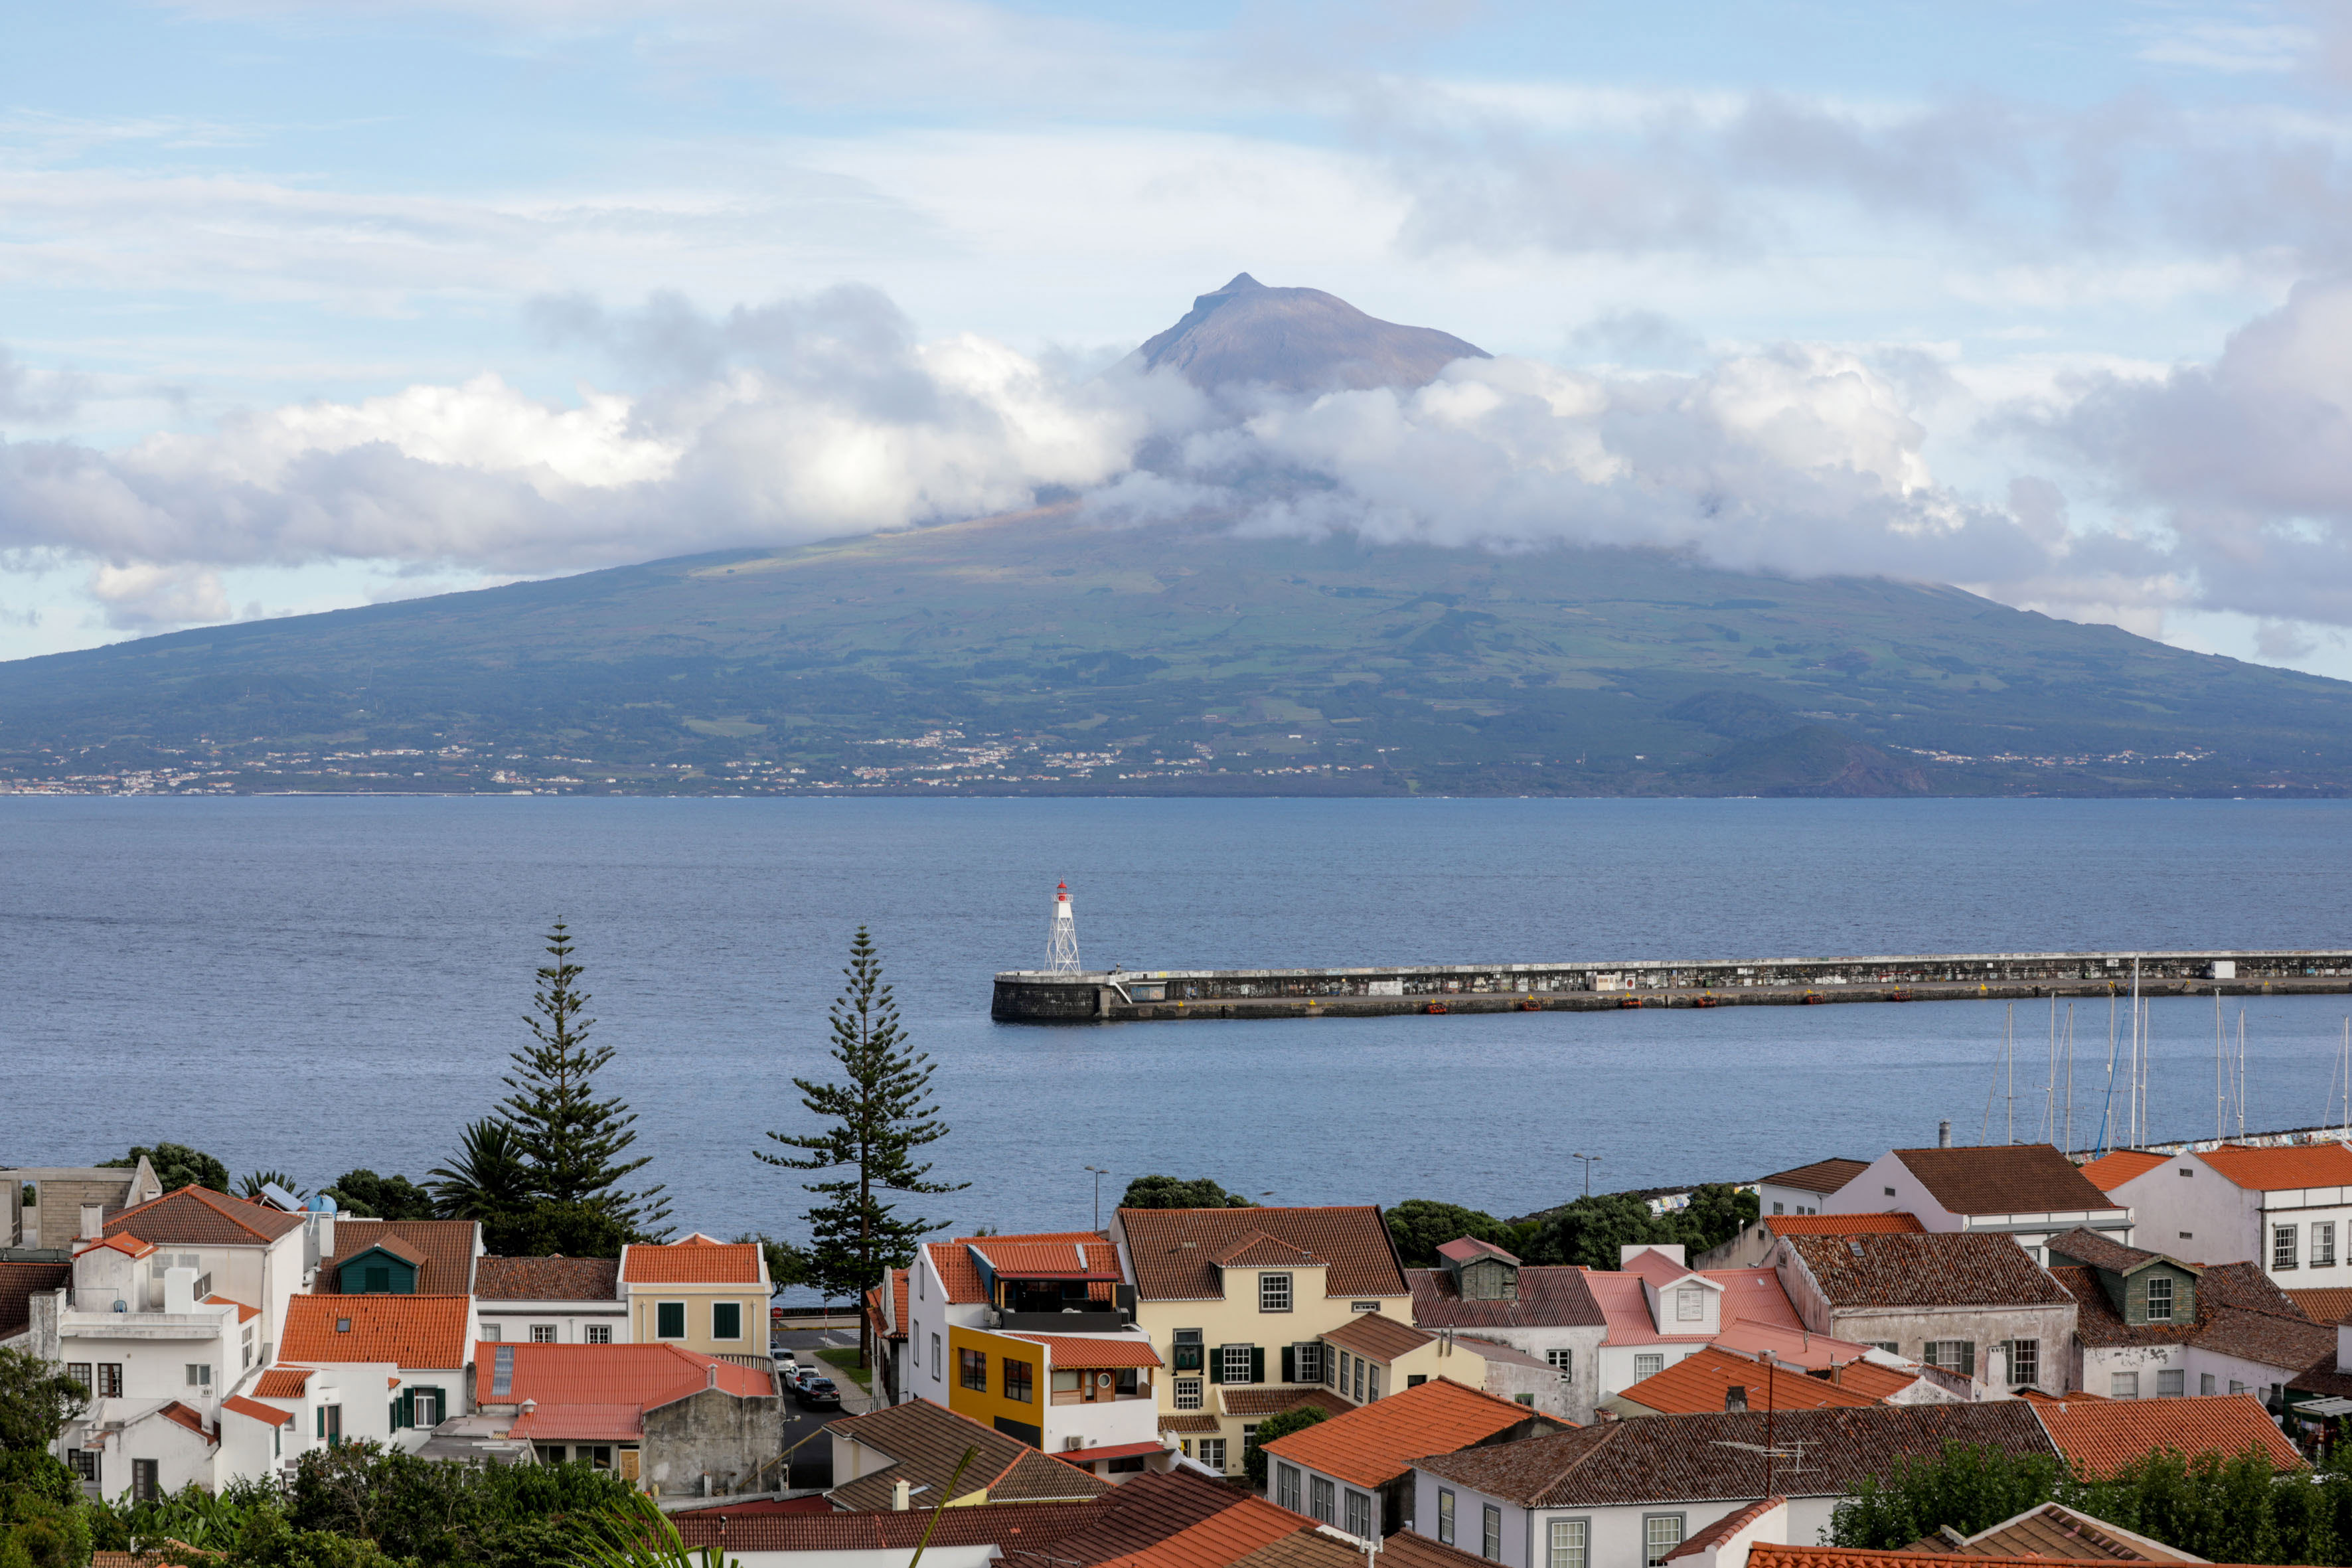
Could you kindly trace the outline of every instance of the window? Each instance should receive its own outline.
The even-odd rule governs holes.
[[[2138,1398],[2138,1374],[2135,1373],[2111,1373],[2110,1397],[2116,1400]]]
[[[1367,1374],[1367,1387],[1366,1403],[1376,1401],[1381,1397],[1381,1368],[1375,1364],[1370,1368]]]
[[[1589,1522],[1581,1519],[1566,1520],[1555,1519],[1549,1522],[1548,1568],[1588,1568]]]
[[[1785,1211],[1784,1202],[1777,1201],[1773,1205],[1772,1213],[1777,1215],[1783,1215]]]
[[[1171,1371],[1204,1371],[1203,1350],[1202,1331],[1195,1329],[1177,1329],[1173,1334]]]
[[[2039,1384],[2039,1340],[2014,1340],[2010,1342],[2009,1377],[2011,1387],[2021,1387]]]
[[[1482,1508],[1482,1555],[1490,1560],[1499,1561],[1501,1557],[1501,1510],[1497,1505],[1486,1504]]]
[[[940,1336],[935,1333],[930,1336],[930,1364],[934,1381],[940,1381],[943,1375]]]
[[[1262,1312],[1286,1312],[1292,1310],[1292,1276],[1287,1273],[1262,1273],[1258,1276],[1259,1309]]]
[[[959,1352],[960,1385],[968,1390],[985,1393],[988,1386],[986,1356],[982,1352],[962,1347]]]
[[[2145,1289],[2146,1316],[2149,1322],[2170,1322],[2173,1317],[2174,1280],[2165,1277],[2152,1277],[2147,1280]]]
[[[185,1384],[190,1387],[208,1389],[212,1383],[213,1369],[209,1363],[186,1363],[185,1368]]]
[[[2232,1396],[2242,1395],[2250,1392],[2249,1385],[2233,1378],[2229,1384],[2229,1394]]]
[[[551,1323],[536,1323],[529,1326],[530,1342],[533,1343],[558,1343],[557,1325]]]
[[[415,1427],[428,1430],[437,1425],[441,1419],[440,1391],[433,1389],[420,1389],[413,1392],[411,1424]]]
[[[1325,1381],[1323,1363],[1326,1347],[1319,1342],[1309,1342],[1293,1346],[1294,1375],[1293,1381],[1299,1383],[1321,1383]]]
[[[1363,1357],[1356,1356],[1353,1363],[1353,1398],[1359,1405],[1365,1402],[1366,1377],[1367,1363]]]
[[[1244,1458],[1257,1447],[1257,1424],[1245,1424],[1243,1427],[1243,1451]]]
[[[1450,1489],[1440,1489],[1438,1492],[1438,1539],[1442,1544],[1454,1544],[1455,1533],[1455,1495]]]
[[[2297,1268],[2298,1237],[2299,1226],[2291,1224],[2273,1226],[2272,1267],[2273,1270],[2290,1270]]]
[[[2336,1226],[2334,1222],[2318,1222],[2312,1225],[2310,1266],[2314,1268],[2333,1267],[2336,1263]]]
[[[712,1303],[711,1315],[711,1335],[714,1340],[739,1340],[742,1338],[742,1304],[739,1301],[719,1301]]]
[[[1698,1321],[1704,1319],[1704,1309],[1701,1288],[1694,1286],[1685,1286],[1676,1290],[1675,1317],[1678,1321]]]
[[[1656,1375],[1664,1371],[1664,1364],[1663,1352],[1642,1352],[1633,1357],[1635,1381]]]
[[[1927,1341],[1922,1359],[1928,1364],[1965,1375],[1973,1375],[1975,1372],[1974,1342],[1953,1340]]]
[[[83,1386],[86,1391],[93,1388],[91,1363],[68,1363],[66,1367],[68,1376]]]
[[[593,1344],[610,1344],[612,1341],[612,1326],[608,1324],[590,1324],[584,1326],[583,1331],[583,1342]]]
[[[1245,1344],[1229,1345],[1219,1347],[1221,1382],[1234,1384],[1246,1384],[1252,1382],[1253,1346]]]
[[[2217,1393],[2215,1373],[2200,1373],[2200,1395],[2204,1396],[2212,1396]]]
[[[1571,1380],[1573,1373],[1573,1349],[1552,1349],[1546,1352],[1547,1362],[1563,1383]]]
[[[68,1449],[67,1457],[70,1468],[78,1479],[86,1484],[96,1487],[100,1485],[100,1453],[81,1448]]]
[[[96,1373],[95,1396],[102,1398],[121,1397],[122,1394],[122,1363],[98,1363],[95,1369]]]
[[[1313,1476],[1308,1479],[1308,1501],[1307,1511],[1311,1517],[1327,1523],[1336,1522],[1335,1506],[1336,1488],[1333,1480],[1318,1476]]]
[[[496,1322],[485,1321],[480,1326],[479,1336],[482,1341],[494,1343],[502,1342],[502,1325]]]
[[[2180,1369],[2158,1370],[2157,1374],[2156,1388],[2157,1396],[2160,1398],[2176,1398],[2185,1396],[2185,1371]]]
[[[1225,1469],[1226,1441],[1222,1438],[1202,1438],[1197,1444],[1197,1458],[1204,1467],[1221,1473]]]
[[[1643,1530],[1646,1568],[1659,1568],[1667,1555],[1683,1541],[1685,1516],[1680,1514],[1644,1515]]]
[[[1344,1493],[1344,1515],[1341,1528],[1348,1533],[1365,1540],[1374,1535],[1372,1499],[1367,1494],[1351,1489]]]
[[[683,1339],[686,1335],[686,1304],[683,1300],[656,1303],[656,1338],[660,1339]]]
[[[1283,1464],[1276,1467],[1276,1500],[1278,1506],[1296,1511],[1300,1508],[1300,1471],[1293,1466]]]
[[[1003,1357],[1003,1396],[1010,1401],[1028,1403],[1033,1401],[1033,1363],[1026,1361]]]
[[[1174,1380],[1173,1404],[1178,1411],[1199,1410],[1203,1406],[1203,1381],[1198,1378],[1179,1378]]]
[[[132,1496],[134,1501],[153,1501],[160,1500],[159,1461],[150,1458],[133,1458],[132,1463]]]
[[[1898,1342],[1867,1342],[1874,1348],[1882,1350],[1892,1355],[1900,1355]]]
[[[1884,1188],[1885,1195],[1891,1197],[1897,1195],[1895,1188],[1891,1186]]]
[[[342,1436],[341,1408],[339,1404],[320,1406],[319,1413],[320,1435],[331,1447],[339,1445]]]

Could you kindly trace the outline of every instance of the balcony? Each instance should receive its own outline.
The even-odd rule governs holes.
[[[1128,1329],[1133,1321],[1131,1312],[1124,1309],[1034,1310],[1013,1310],[992,1308],[985,1310],[986,1326],[992,1330],[1069,1334],[1118,1332]]]

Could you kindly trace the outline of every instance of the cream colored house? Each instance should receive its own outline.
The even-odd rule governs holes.
[[[623,1249],[619,1276],[631,1343],[669,1343],[703,1354],[765,1358],[768,1351],[768,1303],[772,1291],[762,1249],[756,1243],[723,1243],[698,1233],[673,1244],[632,1244]]]
[[[1337,1378],[1325,1336],[1370,1314],[1410,1325],[1412,1299],[1380,1209],[1368,1206],[1117,1211],[1112,1237],[1136,1293],[1136,1318],[1167,1369],[1156,1379],[1158,1426],[1184,1454],[1213,1470],[1236,1475],[1260,1420],[1304,1400],[1329,1401],[1326,1384]]]

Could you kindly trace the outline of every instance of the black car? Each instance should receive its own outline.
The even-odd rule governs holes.
[[[803,1379],[797,1392],[797,1402],[803,1410],[837,1409],[842,1406],[839,1392],[835,1381],[824,1376]]]

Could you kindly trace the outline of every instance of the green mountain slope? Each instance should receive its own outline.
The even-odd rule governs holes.
[[[2352,685],[2169,648],[2121,632],[2011,610],[1955,590],[1870,580],[1781,581],[1694,567],[1645,552],[1557,551],[1512,555],[1090,526],[1070,507],[764,553],[687,559],[371,608],[196,631],[0,666],[0,780],[208,789],[950,790],[1194,793],[2000,794],[2338,793],[2352,775]]]

